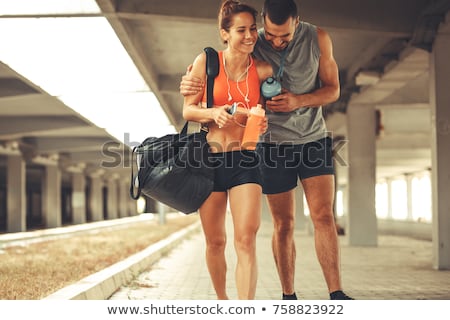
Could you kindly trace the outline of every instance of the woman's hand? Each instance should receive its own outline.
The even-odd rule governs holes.
[[[229,110],[231,106],[229,105],[223,105],[223,106],[211,108],[212,112],[212,116],[214,121],[220,129],[228,126],[233,122],[233,116],[229,114],[228,110]]]

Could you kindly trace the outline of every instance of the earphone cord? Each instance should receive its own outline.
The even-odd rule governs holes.
[[[233,115],[233,120],[235,123],[236,124],[241,127],[244,128],[247,126],[245,125],[244,125],[236,121],[236,119]],[[237,106],[240,104],[242,104],[245,109],[248,109],[244,103],[240,102],[236,102]]]
[[[249,70],[253,63],[253,59],[249,56],[250,61],[247,66],[245,71],[236,79],[236,87],[239,92],[246,102],[247,106],[245,107],[248,109],[250,108],[249,104],[249,100],[248,96],[249,92],[249,83],[248,85]],[[229,102],[233,99],[230,91],[231,91],[228,72],[226,66],[226,64],[225,55],[222,55],[223,64],[226,77],[227,81],[228,97]],[[246,94],[244,95],[239,86],[239,82],[240,78],[245,74],[246,74]]]
[[[240,88],[239,83],[240,82],[236,82],[236,86],[240,94],[243,96],[246,103],[246,108],[248,109],[250,108],[249,103],[249,97],[248,99],[249,91],[249,85],[248,81],[249,75],[249,70],[253,63],[253,60],[250,55],[249,57],[250,61],[247,67],[245,72],[246,74],[246,82],[245,80],[246,86],[246,94],[244,95]]]

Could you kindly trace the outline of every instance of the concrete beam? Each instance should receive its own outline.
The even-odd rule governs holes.
[[[58,152],[77,151],[98,150],[108,143],[117,143],[116,141],[110,138],[104,137],[44,137],[40,137],[36,139],[35,147],[36,146],[38,152],[43,153],[54,152]]]
[[[7,116],[2,116],[0,119],[0,137],[15,134],[19,134],[23,136],[29,136],[38,133],[50,132],[55,129],[59,129],[83,126],[91,126],[83,120],[74,116],[48,116],[35,118],[33,117]]]
[[[388,97],[396,91],[407,85],[408,82],[418,77],[422,74],[428,71],[429,63],[429,54],[425,50],[410,48],[401,53],[398,61],[394,61],[385,67],[384,73],[376,84],[362,88],[361,92],[353,94],[350,100],[349,104],[372,104],[381,102],[384,99]]]
[[[301,19],[313,22],[318,25],[328,28],[350,29],[390,34],[411,34],[416,22],[408,17],[416,17],[425,7],[427,1],[417,0],[381,0],[374,2],[367,2],[362,6],[359,0],[344,0],[340,1],[326,0],[317,5],[317,1],[300,1],[299,12]],[[193,0],[189,1],[179,0],[172,0],[169,7],[166,0],[130,0],[119,2],[116,8],[117,12],[126,13],[141,13],[167,16],[186,17],[200,19],[216,19],[220,4],[218,1]],[[253,6],[260,12],[262,7],[262,1],[248,0],[247,3]]]

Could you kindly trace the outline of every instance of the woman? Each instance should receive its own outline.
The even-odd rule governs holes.
[[[237,264],[235,273],[238,299],[254,299],[257,279],[256,236],[260,223],[262,193],[256,155],[254,151],[242,150],[241,142],[249,109],[262,101],[260,97],[260,82],[272,75],[272,69],[269,64],[252,58],[251,54],[257,39],[256,9],[234,0],[223,1],[218,18],[221,38],[226,46],[224,51],[219,52],[220,71],[215,80],[214,89],[214,107],[206,109],[206,92],[184,97],[183,117],[187,120],[199,122],[208,126],[207,138],[215,165],[215,189],[199,210],[201,220],[206,240],[206,262],[218,299],[228,299],[226,288],[226,276],[227,266],[225,256],[226,237],[225,220],[228,199],[232,216],[234,229],[234,245],[237,256]],[[206,56],[203,52],[194,61],[191,74],[206,80]],[[228,111],[234,102],[238,104],[237,112],[230,116]],[[260,123],[261,133],[265,132],[267,125],[267,119]]]

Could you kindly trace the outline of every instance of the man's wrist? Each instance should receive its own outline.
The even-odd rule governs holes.
[[[294,111],[303,107],[303,96],[305,95],[301,94],[297,94],[296,96],[295,94],[295,103],[293,108],[292,111]]]

